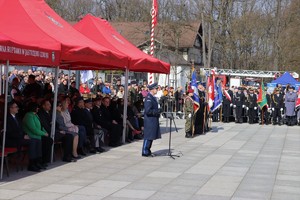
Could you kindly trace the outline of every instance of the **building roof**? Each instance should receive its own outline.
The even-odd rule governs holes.
[[[164,44],[162,45],[168,46],[174,48],[176,47],[176,30],[179,36],[179,41],[178,48],[188,48],[193,47],[198,33],[200,29],[200,22],[193,22],[188,24],[183,24],[179,27],[178,24],[158,24],[155,28],[155,40]],[[133,44],[136,46],[140,46],[150,41],[150,34],[151,28],[150,23],[144,22],[110,22],[111,24],[116,30]]]

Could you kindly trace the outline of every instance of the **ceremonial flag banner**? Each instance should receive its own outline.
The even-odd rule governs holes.
[[[220,85],[215,85],[215,96],[212,109],[212,112],[219,108],[222,104],[223,95],[222,94],[222,83],[218,84]]]
[[[266,93],[264,86],[264,84],[262,81],[259,93],[258,99],[257,101],[261,109],[262,108],[265,106],[267,106],[267,102]]]
[[[191,87],[194,91],[193,99],[194,101],[194,109],[195,111],[198,110],[199,106],[199,97],[197,85],[197,78],[196,73],[193,67],[192,78],[191,83]]]
[[[300,108],[300,88],[299,86],[298,93],[298,98],[296,104],[296,108],[295,106],[296,110],[299,110]]]
[[[212,108],[214,100],[214,84],[215,80],[214,73],[213,73],[212,77],[208,77],[207,81],[208,87],[207,86],[208,90],[208,111]]]

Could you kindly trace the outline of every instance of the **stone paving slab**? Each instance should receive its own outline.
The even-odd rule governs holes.
[[[213,123],[213,130],[207,134],[188,139],[184,137],[184,120],[175,120],[179,132],[172,131],[172,153],[181,156],[175,159],[167,157],[168,150],[169,128],[166,132],[164,120],[161,129],[164,133],[162,139],[154,141],[152,151],[158,156],[151,158],[146,158],[141,156],[142,141],[138,141],[115,148],[101,154],[90,155],[74,163],[65,164],[61,162],[56,162],[50,165],[48,170],[38,173],[34,173],[25,171],[14,173],[8,178],[4,174],[4,178],[0,183],[0,199],[20,199],[33,200],[37,199],[84,200],[133,200],[137,199],[158,200],[279,200],[300,200],[300,127],[274,126],[266,126],[229,123],[230,124]]]

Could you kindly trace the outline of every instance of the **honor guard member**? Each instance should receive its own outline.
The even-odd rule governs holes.
[[[198,87],[199,103],[199,108],[195,114],[194,121],[194,134],[203,134],[208,126],[206,126],[207,116],[205,116],[207,112],[207,108],[206,107],[207,103],[205,101],[205,90],[204,86],[200,83],[198,83],[197,89]]]
[[[184,101],[184,109],[186,122],[185,123],[185,130],[186,134],[185,137],[187,138],[191,138],[192,136],[192,124],[193,114],[194,108],[193,110],[194,100],[192,99],[193,93],[194,95],[194,90],[192,89],[188,89],[188,94]]]
[[[236,123],[243,123],[242,112],[243,112],[243,108],[245,108],[245,96],[243,92],[242,93],[242,89],[243,88],[239,87],[237,92],[234,94],[233,99],[233,107],[235,108],[236,118]]]
[[[296,123],[296,114],[295,110],[297,99],[298,97],[296,92],[294,92],[295,87],[290,86],[285,96],[285,113],[287,120],[287,125],[290,126],[295,125]]]
[[[153,140],[161,138],[161,134],[159,124],[159,118],[162,111],[158,106],[157,98],[153,96],[157,93],[157,90],[158,86],[157,83],[152,83],[154,84],[148,85],[149,92],[146,97],[145,99],[144,108],[144,140],[142,150],[142,156],[148,157],[153,155],[151,152],[151,148]]]
[[[258,105],[257,102],[257,97],[255,93],[254,95],[254,91],[251,87],[249,90],[248,99],[248,108],[247,106],[249,120],[249,124],[253,124],[255,121],[257,110]]]
[[[281,94],[281,90],[278,88],[275,89],[275,94],[272,95],[272,103],[273,119],[273,125],[276,125],[278,123],[280,126],[281,124],[282,119],[283,105],[283,95]]]
[[[266,96],[267,102],[267,106],[265,106],[261,109],[261,113],[260,118],[261,116],[261,120],[260,124],[264,124],[266,125],[270,124],[271,120],[270,118],[271,114],[271,94],[269,93],[267,88],[265,87]],[[263,115],[263,119],[262,117]]]
[[[233,93],[229,88],[229,84],[226,84],[223,92],[223,104],[222,102],[223,109],[222,107],[224,118],[223,122],[225,123],[229,123],[229,118],[231,114],[231,110],[233,97]]]

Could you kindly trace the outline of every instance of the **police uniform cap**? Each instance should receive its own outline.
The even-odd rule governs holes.
[[[249,88],[249,91],[253,91],[253,88]]]
[[[76,105],[79,101],[83,101],[83,98],[81,97],[79,97],[75,99],[75,103]]]
[[[289,88],[295,90],[295,88],[296,87],[292,86]]]
[[[158,84],[156,83],[154,83],[149,85],[146,87],[150,90],[157,89],[158,88]]]
[[[226,84],[225,87],[229,87],[229,84]]]
[[[92,99],[88,98],[89,99],[84,100],[84,103],[92,103]]]
[[[95,99],[94,97],[92,101],[94,102],[101,101],[103,99],[99,97],[96,97]]]
[[[238,90],[243,90],[243,88],[242,87],[238,87]]]

